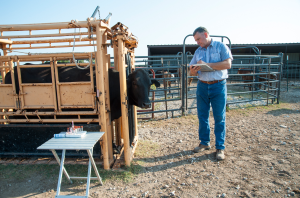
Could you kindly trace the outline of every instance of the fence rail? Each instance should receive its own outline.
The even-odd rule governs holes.
[[[154,72],[154,78],[161,83],[160,87],[150,91],[150,95],[151,101],[154,106],[151,110],[144,110],[138,111],[138,118],[143,119],[149,119],[154,118],[154,115],[158,117],[171,117],[188,113],[196,113],[196,85],[198,79],[194,76],[188,76],[188,66],[182,62],[185,60],[189,63],[193,56],[189,53],[180,53],[176,55],[152,56],[136,56],[135,60],[136,68],[147,69],[152,69]],[[283,65],[282,60],[283,54],[276,55],[233,55],[234,60],[244,58],[242,63],[237,61],[233,63],[231,69],[228,70],[228,77],[227,82],[228,90],[227,105],[228,107],[246,105],[267,105],[270,103],[279,102],[280,94],[280,85],[282,74],[283,74],[282,69]],[[251,60],[251,63],[248,63],[244,60]],[[153,78],[153,74],[149,72],[150,77]],[[152,117],[146,117],[148,114],[152,114]]]

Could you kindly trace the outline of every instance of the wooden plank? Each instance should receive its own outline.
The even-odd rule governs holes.
[[[59,79],[58,72],[57,62],[56,57],[53,59],[54,63],[55,77],[56,83],[56,87],[57,97],[57,101],[58,107],[57,105],[58,111],[62,111],[62,107],[60,106],[62,106],[61,102],[60,91]]]
[[[125,46],[124,45],[123,36],[117,36],[118,46],[118,64],[119,68],[120,84],[120,90],[121,104],[122,118],[121,116],[122,122],[122,128],[124,143],[124,152],[125,162],[126,166],[130,166],[130,153],[129,136],[128,117],[127,100],[126,102],[127,94],[126,71],[125,70],[125,56],[124,51]]]
[[[76,64],[74,63],[63,63],[65,64],[60,63],[56,65],[59,67],[72,66],[74,66],[75,68]],[[93,66],[94,66],[94,64],[89,62],[90,63],[77,63],[78,66],[83,66],[81,67],[85,66],[84,67],[88,65]],[[89,59],[90,61],[90,57],[89,55]]]
[[[79,84],[73,85],[75,84],[70,85],[66,84],[60,84],[59,86],[59,90],[60,92],[56,94],[59,95],[60,95],[60,102],[61,108],[65,108],[67,106],[74,106],[75,109],[75,106],[88,106],[92,107],[94,102],[92,93],[95,90],[91,89],[91,83],[87,84]]]
[[[57,105],[56,89],[55,86],[56,88],[55,81],[55,76],[54,72],[55,70],[53,62],[53,58],[51,56],[50,61],[51,72],[52,84],[53,97],[54,109],[57,110],[58,110]]]
[[[69,42],[67,43],[72,42],[74,42],[74,38],[66,38],[64,39],[51,39],[35,40],[29,40],[17,41],[13,41],[10,43],[8,44],[14,44],[18,45],[23,44],[33,44],[50,43],[54,43]],[[93,40],[93,38],[85,38],[79,39],[81,38],[75,38],[75,42],[94,41]],[[2,40],[4,39],[0,39],[0,43]]]
[[[56,37],[73,36],[84,35],[88,35],[88,32],[78,32],[74,33],[67,33],[51,34],[45,34],[29,35],[16,35],[4,36],[0,36],[0,39],[6,39],[23,38],[36,38],[45,37],[43,38],[48,37]]]
[[[119,70],[118,67],[118,48],[117,43],[115,40],[113,43],[114,57],[114,69],[118,71]]]
[[[58,45],[56,46],[45,46],[29,47],[19,47],[5,48],[2,50],[13,50],[11,51],[16,50],[31,49],[43,49],[50,48],[48,49],[53,48],[60,48],[73,47],[73,45]],[[75,47],[83,47],[94,46],[93,44],[76,44]]]
[[[108,70],[110,67],[110,57],[107,53],[107,49],[105,45],[104,49],[105,57],[103,60],[103,66],[104,64],[103,71],[104,75],[105,91],[105,99],[106,109],[110,112],[110,101],[109,82],[109,75]],[[112,140],[113,142],[112,135],[111,124],[111,119],[110,113],[108,113],[106,119],[107,119],[106,123],[107,135],[108,152],[109,160],[113,159],[113,149]],[[105,42],[107,38],[106,33],[103,37],[103,39]]]
[[[99,119],[84,119],[80,118],[82,119],[43,119],[43,123],[71,123],[73,120],[75,124],[77,122],[80,123],[98,123],[99,121]],[[0,122],[17,123],[40,123],[40,120],[38,119],[28,119],[30,120],[22,119],[0,119]]]
[[[136,137],[138,141],[138,129],[137,124],[138,126],[137,117],[137,108],[134,104],[133,107],[134,120],[135,132],[135,139]],[[135,55],[133,51],[131,54],[131,61],[132,67],[135,71]]]
[[[90,78],[91,84],[90,82],[92,93],[92,105],[93,107],[91,108],[95,109],[96,108],[95,105],[95,101],[96,93],[94,91],[95,84],[93,76],[94,76],[93,68],[94,64],[93,63],[92,54],[90,54],[89,59],[90,62],[89,63],[90,67],[89,65],[90,71]]]
[[[46,23],[26,24],[16,24],[0,25],[0,31],[20,31],[37,30],[41,30],[60,29],[81,28],[87,28],[89,27],[89,23],[86,21],[80,21],[78,22],[73,21],[69,22],[51,23]],[[103,21],[97,20],[95,21],[90,21],[90,25],[98,27],[107,28],[109,28],[109,26],[105,23]]]
[[[50,53],[38,54],[24,55],[17,55],[7,56],[7,52],[5,56],[0,56],[0,61],[8,61],[11,59],[15,60],[19,59],[20,63],[22,61],[27,61],[29,60],[36,61],[36,59],[41,58],[45,60],[50,60],[50,57],[56,57],[56,60],[61,60],[73,58],[73,53]],[[75,58],[80,59],[88,59],[90,54],[91,53],[93,53],[93,58],[95,54],[94,52],[86,52],[88,53],[74,53]]]
[[[30,112],[25,111],[9,112],[0,112],[0,115],[98,115],[96,110],[92,111],[72,111],[54,112],[56,111],[50,112],[44,112],[40,111]]]
[[[109,162],[108,148],[107,141],[106,117],[105,108],[105,97],[104,78],[103,67],[104,67],[103,63],[104,55],[105,57],[103,46],[103,37],[102,37],[106,30],[102,28],[97,26],[96,29],[97,41],[97,45],[96,66],[96,73],[97,91],[99,94],[98,100],[99,100],[98,104],[99,120],[100,120],[99,124],[101,127],[101,131],[104,131],[105,133],[103,137],[103,151],[102,149],[103,155],[104,169],[110,169]]]
[[[4,39],[0,39],[0,44],[12,44],[13,42],[14,41]],[[3,45],[3,47],[4,47],[4,46]]]
[[[55,95],[53,95],[53,87],[51,86],[21,86],[22,88],[22,94],[25,94],[21,97],[23,98],[22,108],[37,108],[35,107],[44,108],[51,108],[55,109],[54,100],[55,102]]]
[[[15,101],[13,93],[13,88],[12,84],[7,84],[9,85],[3,86],[1,84],[0,89],[0,93],[1,91],[0,98],[0,108],[6,109],[13,108],[15,109],[16,107]]]

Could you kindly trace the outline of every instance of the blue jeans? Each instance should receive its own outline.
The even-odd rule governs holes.
[[[197,108],[199,123],[199,140],[202,145],[210,145],[210,129],[209,120],[210,106],[212,106],[213,114],[215,122],[215,126],[214,130],[216,142],[215,143],[216,149],[224,150],[225,148],[226,124],[226,109],[227,91],[226,80],[221,81],[214,84],[208,84],[201,82],[199,79],[197,85],[197,93],[196,91],[197,98]]]

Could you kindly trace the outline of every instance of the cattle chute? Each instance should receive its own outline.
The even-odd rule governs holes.
[[[129,135],[127,97],[125,63],[125,55],[130,52],[131,60],[134,60],[134,50],[137,46],[138,41],[124,24],[118,23],[110,29],[109,24],[109,19],[99,20],[89,17],[86,21],[75,21],[60,23],[27,24],[13,25],[0,25],[0,48],[5,53],[0,58],[0,69],[2,78],[0,102],[0,128],[15,127],[22,135],[4,132],[0,134],[2,139],[8,135],[10,140],[15,136],[15,141],[8,145],[19,145],[15,151],[12,147],[3,149],[2,155],[8,154],[17,155],[28,154],[28,150],[22,153],[20,141],[28,141],[23,135],[27,133],[26,138],[34,137],[34,142],[44,143],[44,139],[40,139],[35,135],[30,137],[38,132],[30,133],[21,127],[42,127],[53,130],[45,132],[47,138],[61,131],[63,127],[68,126],[73,120],[75,124],[94,127],[106,133],[100,141],[104,169],[109,169],[114,162],[113,141],[119,146],[123,147],[124,152],[125,164],[130,165],[134,149],[130,148]],[[110,120],[110,110],[108,76],[108,70],[110,66],[110,56],[107,52],[107,47],[111,45],[114,49],[115,67],[119,72],[122,117],[113,125]],[[61,81],[60,70],[67,67],[76,67],[76,65],[83,67],[89,65],[90,78],[86,81],[74,82]],[[27,51],[36,50],[47,50],[55,48],[72,48],[73,36],[84,36],[76,39],[75,47],[95,47],[96,51],[69,53],[32,53]],[[32,68],[37,68],[50,70],[49,80],[43,83],[25,82],[26,78],[24,73]],[[10,72],[11,84],[5,84],[5,75]],[[15,54],[15,51],[25,50],[26,55]],[[46,31],[51,30],[51,33],[40,34],[33,32]],[[137,132],[133,141],[133,145],[137,146]],[[75,27],[86,31],[74,32]],[[80,63],[74,63],[73,58],[83,61]],[[17,66],[18,71],[16,75],[14,66]],[[34,63],[31,65],[23,65],[28,62]],[[95,72],[95,79],[90,76]],[[134,62],[131,62],[132,68],[134,68]],[[46,136],[41,131],[40,136]],[[15,84],[16,77],[19,85]],[[135,119],[135,132],[137,125]],[[7,35],[11,32],[15,33],[11,35]],[[30,152],[34,153],[32,147]],[[8,54],[14,52],[12,56]],[[21,138],[16,141],[16,137]]]

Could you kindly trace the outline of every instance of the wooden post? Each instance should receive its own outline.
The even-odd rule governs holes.
[[[103,67],[104,51],[103,46],[104,48],[103,41],[103,37],[102,37],[105,31],[106,30],[102,28],[97,25],[96,27],[97,43],[97,51],[95,69],[96,67],[96,73],[97,91],[99,94],[98,100],[99,98],[98,106],[99,120],[100,120],[99,124],[101,127],[101,131],[105,132],[105,133],[102,138],[103,144],[102,151],[103,157],[103,161],[104,169],[110,169],[109,160],[108,150],[107,139],[106,118],[105,103],[105,99],[104,78]]]
[[[107,45],[105,44],[107,40],[107,33],[104,33],[103,36],[102,40],[103,44],[102,43],[103,49],[103,60],[102,58],[103,66],[103,72],[105,92],[105,104],[107,110],[108,110],[106,114],[106,125],[107,141],[108,151],[109,161],[111,161],[113,160],[113,156],[112,137],[111,125],[110,114],[110,104],[109,79],[109,75],[108,70],[110,67],[110,57],[107,53]]]
[[[133,106],[133,110],[134,116],[135,120],[134,118],[135,133],[135,136],[137,139],[138,135],[138,129],[137,124],[138,126],[137,121],[137,110],[136,106]],[[131,60],[132,68],[135,69],[135,57],[134,53],[131,53]]]
[[[128,121],[128,117],[127,100],[126,102],[127,94],[126,78],[125,63],[125,57],[124,50],[125,46],[124,45],[123,36],[118,35],[120,36],[117,36],[118,44],[118,65],[119,69],[120,85],[121,108],[122,115],[121,120],[122,118],[122,128],[124,143],[124,152],[125,164],[126,166],[130,166],[130,158],[131,154],[129,142],[129,132]]]
[[[121,129],[121,118],[119,118],[115,120],[115,127],[116,139],[116,143],[119,147],[120,146],[122,145],[122,141],[121,138],[122,140]],[[113,42],[114,58],[114,69],[118,71],[119,71],[118,60],[118,50],[117,41],[115,41]]]
[[[54,96],[56,96],[55,81],[55,73],[54,75],[55,71],[54,73],[55,69],[55,65],[54,67],[55,64],[52,62],[54,62],[52,57],[51,56],[50,61],[51,72],[52,84],[53,96],[54,108],[56,112],[58,110],[57,105],[56,97]]]

